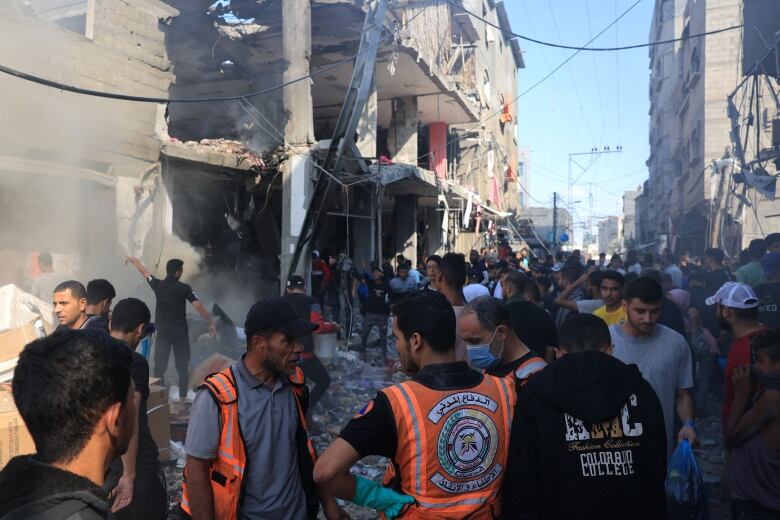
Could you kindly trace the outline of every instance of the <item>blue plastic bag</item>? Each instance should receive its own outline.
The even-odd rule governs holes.
[[[675,450],[669,463],[665,485],[666,492],[669,508],[669,519],[707,519],[707,504],[704,492],[702,473],[697,463],[692,449],[688,440],[684,439]]]

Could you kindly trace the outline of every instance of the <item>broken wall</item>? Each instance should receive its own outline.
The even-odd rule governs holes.
[[[0,95],[5,100],[0,131],[0,221],[4,222],[0,235],[3,246],[16,252],[17,261],[27,262],[31,252],[47,250],[69,256],[79,271],[71,274],[84,277],[111,276],[117,280],[125,271],[122,261],[126,240],[118,238],[118,225],[127,215],[117,216],[117,206],[134,206],[134,181],[116,182],[120,178],[136,179],[159,157],[160,143],[155,137],[155,124],[163,109],[157,104],[113,100],[65,92],[4,75],[0,77]],[[37,15],[41,3],[56,4],[61,0],[9,0],[0,19],[0,63],[36,76],[87,89],[166,98],[170,77],[170,66],[164,46],[165,20],[177,13],[157,0],[85,2],[84,24],[59,24],[56,19]]]

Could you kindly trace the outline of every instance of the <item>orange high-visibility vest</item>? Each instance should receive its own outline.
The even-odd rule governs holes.
[[[513,381],[484,374],[482,383],[473,388],[442,391],[432,389],[413,381],[400,383],[383,390],[391,406],[398,436],[396,453],[385,475],[385,484],[415,498],[416,502],[405,509],[401,516],[405,519],[491,519],[500,517],[501,507],[499,495],[507,461],[510,430],[516,399]]]
[[[545,368],[547,364],[544,360],[539,357],[533,357],[518,366],[514,371],[507,375],[507,377],[517,380],[521,387],[527,383],[529,377]]]
[[[214,506],[215,520],[235,520],[238,516],[238,510],[243,489],[243,477],[247,460],[244,440],[241,434],[238,411],[238,396],[236,380],[231,366],[222,371],[207,377],[202,386],[211,392],[219,406],[221,422],[221,436],[216,458],[212,461],[209,471]],[[296,367],[295,372],[289,377],[302,427],[307,430],[305,416],[300,400],[304,391],[305,377],[301,369]],[[191,516],[187,483],[187,470],[185,466],[182,487],[181,508]],[[316,463],[316,451],[307,435],[307,444],[310,456]]]

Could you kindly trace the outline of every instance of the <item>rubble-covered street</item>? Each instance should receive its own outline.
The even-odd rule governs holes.
[[[379,358],[379,339],[375,329],[369,337],[367,353],[362,357],[350,350],[348,344],[358,345],[360,340],[355,331],[350,342],[343,340],[338,342],[337,350],[328,367],[332,381],[329,391],[311,412],[309,425],[311,438],[318,452],[323,452],[338,435],[342,427],[373,398],[378,390],[407,379],[405,375],[385,365]],[[172,452],[172,459],[164,465],[169,494],[169,505],[171,510],[175,510],[181,497],[181,482],[185,456],[182,447],[188,419],[188,409],[172,400],[172,442],[176,447]],[[381,480],[387,460],[379,457],[369,457],[359,462],[352,471],[371,479]],[[342,504],[353,520],[370,520],[378,517],[375,511],[342,501]],[[394,348],[394,341],[391,335],[387,339],[388,350],[392,359]],[[356,313],[354,326],[358,331],[361,324],[361,315]],[[171,394],[176,395],[175,389]]]

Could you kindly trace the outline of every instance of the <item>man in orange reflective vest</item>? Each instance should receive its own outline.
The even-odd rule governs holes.
[[[393,333],[397,342],[402,368],[413,376],[411,380],[384,389],[345,427],[340,436],[322,455],[315,467],[315,480],[333,495],[381,511],[387,518],[454,519],[493,519],[501,516],[499,492],[506,469],[510,429],[516,398],[513,381],[475,372],[464,362],[455,362],[455,314],[446,298],[439,292],[421,291],[402,299],[394,307]],[[379,455],[391,459],[384,484],[352,475],[348,469],[360,459],[369,455]]]
[[[184,476],[181,510],[195,520],[272,519],[316,519],[321,501],[327,520],[348,518],[331,497],[317,491],[312,475],[316,454],[307,433],[305,414],[308,402],[308,392],[298,361],[302,348],[298,338],[316,329],[316,324],[298,318],[291,306],[279,297],[255,303],[246,317],[247,353],[229,368],[207,378],[194,399],[185,445],[187,460]]]

